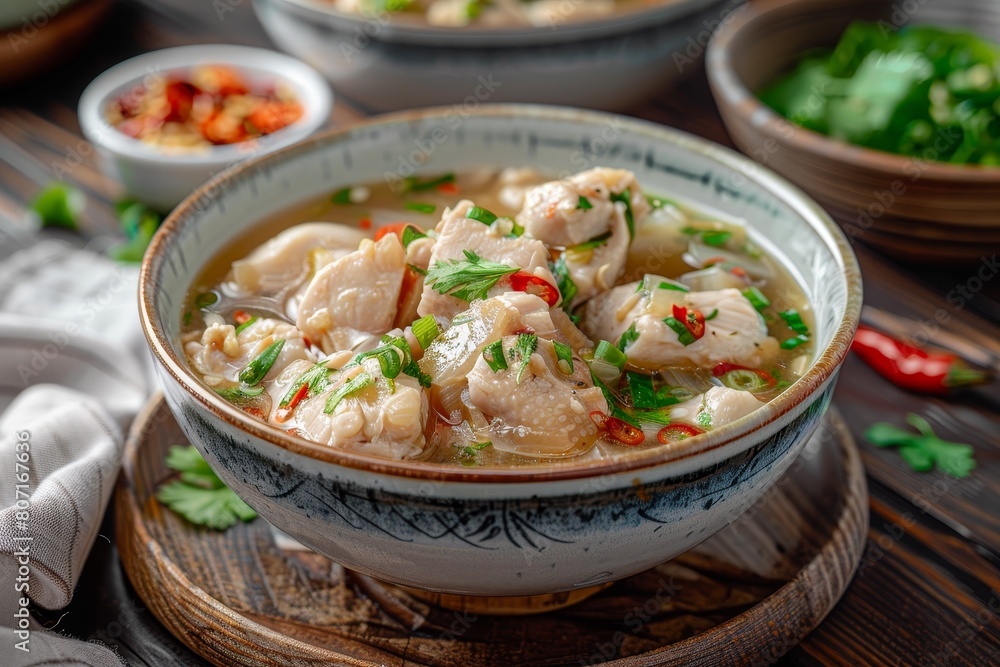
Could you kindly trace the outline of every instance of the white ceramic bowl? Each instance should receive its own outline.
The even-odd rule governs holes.
[[[663,90],[681,76],[696,69],[712,31],[726,20],[743,0],[674,0],[592,21],[567,21],[551,27],[485,27],[445,28],[429,26],[401,14],[382,13],[368,17],[338,12],[328,3],[311,0],[254,0],[254,7],[265,30],[278,47],[319,69],[346,98],[378,111],[448,104],[461,104],[461,110],[487,102],[529,102],[625,110],[654,91]],[[565,0],[568,14],[585,0]]]
[[[394,115],[319,137],[239,168],[205,186],[175,210],[154,238],[142,266],[139,309],[167,402],[185,433],[227,484],[271,523],[315,550],[348,567],[398,584],[459,594],[511,596],[538,594],[588,587],[635,574],[679,554],[721,529],[759,498],[797,456],[824,413],[857,324],[861,302],[860,270],[843,234],[817,205],[788,183],[732,151],[691,136],[653,124],[605,114],[566,109],[513,105],[484,107],[457,123],[447,108]],[[792,387],[748,416],[680,444],[635,451],[613,461],[550,464],[529,468],[468,468],[382,459],[309,442],[248,416],[199,381],[184,360],[180,337],[185,293],[212,257],[264,218],[348,185],[408,175],[417,163],[424,175],[484,165],[533,166],[560,174],[599,165],[632,169],[647,192],[672,194],[751,221],[756,242],[784,256],[814,307],[817,360]]]
[[[150,52],[125,61],[98,76],[84,91],[79,102],[79,118],[84,135],[99,151],[105,171],[112,178],[122,183],[128,195],[157,209],[168,211],[206,181],[237,162],[262,155],[295,143],[309,136],[327,122],[333,99],[327,82],[309,66],[288,56],[264,49],[227,45],[195,45]],[[231,65],[252,80],[281,80],[294,91],[304,110],[303,117],[281,130],[252,142],[212,147],[205,151],[168,154],[120,132],[106,121],[104,113],[107,104],[117,96],[150,77],[159,77],[176,70],[207,64]]]

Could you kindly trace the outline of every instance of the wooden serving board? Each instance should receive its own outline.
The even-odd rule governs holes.
[[[162,463],[168,447],[186,440],[159,396],[150,403],[133,428],[116,497],[117,539],[126,573],[148,607],[173,634],[213,665],[267,667],[301,665],[503,667],[608,664],[620,667],[663,665],[769,665],[814,629],[838,601],[857,567],[868,526],[868,494],[859,454],[841,418],[832,412],[788,473],[741,518],[696,549],[658,567],[618,583],[575,605],[536,616],[489,616],[440,608],[399,588],[348,571],[313,552],[279,547],[273,529],[261,519],[218,533],[195,528],[161,506],[153,497],[157,484],[171,475]]]

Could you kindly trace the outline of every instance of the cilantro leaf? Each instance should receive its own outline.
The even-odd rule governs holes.
[[[180,479],[163,484],[159,487],[156,497],[163,504],[193,524],[207,527],[217,530],[225,530],[239,521],[249,521],[257,517],[257,513],[222,482],[200,454],[193,446],[183,447],[175,446],[170,448],[165,461],[167,467],[180,473]]]
[[[478,299],[486,299],[489,291],[504,277],[520,271],[520,267],[503,264],[484,259],[472,251],[464,250],[465,260],[458,259],[438,261],[428,270],[426,284],[442,294],[450,295],[469,302]]]
[[[910,413],[906,421],[920,432],[916,433],[888,423],[882,422],[874,424],[865,431],[864,436],[870,443],[879,448],[898,447],[901,457],[915,472],[928,472],[935,467],[947,475],[957,478],[967,477],[976,466],[973,448],[967,444],[945,441],[937,436],[928,422],[918,415]]]

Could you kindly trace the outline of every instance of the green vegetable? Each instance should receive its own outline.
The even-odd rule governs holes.
[[[622,201],[625,205],[625,219],[629,230],[630,238],[634,239],[635,235],[635,221],[631,203],[631,198],[630,189],[627,188],[622,192],[618,194],[612,194],[609,199],[614,202]]]
[[[898,447],[902,458],[915,472],[927,472],[936,467],[944,473],[955,478],[966,478],[976,466],[973,449],[970,445],[942,440],[936,435],[928,422],[918,414],[909,413],[905,420],[920,433],[915,433],[884,422],[874,424],[865,431],[864,436],[872,444],[879,448]]]
[[[427,203],[415,202],[405,202],[403,207],[409,210],[425,214],[431,214],[437,209],[436,205]]]
[[[426,315],[413,322],[410,329],[420,345],[422,349],[426,350],[435,339],[442,333],[441,329],[433,315]]]
[[[489,225],[496,221],[499,218],[492,212],[477,206],[475,206],[470,209],[466,215],[467,218]]]
[[[673,316],[669,316],[662,321],[677,334],[679,342],[685,347],[695,343],[697,339],[694,336],[682,322]]]
[[[370,386],[374,383],[374,379],[369,373],[362,371],[352,378],[346,381],[331,394],[324,407],[324,413],[331,414],[345,397],[362,390]]]
[[[169,451],[165,462],[167,467],[180,473],[180,479],[160,485],[156,497],[160,502],[193,524],[217,530],[225,530],[240,521],[250,521],[257,517],[257,513],[223,483],[194,447],[172,446]]]
[[[217,293],[213,292],[207,292],[198,295],[195,300],[195,306],[200,309],[204,309],[209,307],[217,302],[219,298]]]
[[[538,341],[537,335],[531,334],[519,334],[514,348],[511,352],[511,361],[517,360],[520,364],[516,378],[516,384],[520,383],[523,375],[529,364],[531,357],[537,349]]]
[[[593,356],[595,360],[602,360],[617,368],[619,372],[624,370],[627,360],[627,356],[619,348],[604,340],[598,343]]]
[[[238,377],[240,382],[248,386],[253,386],[258,384],[267,374],[277,359],[285,342],[285,339],[279,339],[270,345],[242,369]]]
[[[854,144],[888,152],[953,163],[993,165],[1000,163],[1000,81],[1000,46],[968,32],[913,24],[895,32],[876,23],[855,22],[844,32],[835,48],[807,53],[793,72],[778,80],[760,94],[763,101],[790,120],[802,126]]]
[[[502,340],[498,340],[487,346],[483,351],[483,358],[493,372],[495,373],[508,368],[507,361],[503,349]]]
[[[779,312],[779,315],[794,332],[803,335],[808,335],[809,331],[800,314],[796,309],[790,309],[785,311]]]
[[[303,385],[308,385],[309,388],[306,396],[315,395],[324,391],[329,385],[329,376],[332,370],[323,364],[316,364],[297,378],[292,384],[279,403],[279,407],[287,407]]]
[[[706,322],[710,321],[714,319],[718,316],[719,312],[719,308],[714,308],[709,314],[705,316],[705,320]]]
[[[241,324],[235,328],[235,334],[238,335],[255,323],[259,319],[255,316],[252,316]]]
[[[742,291],[743,296],[748,299],[757,312],[761,312],[770,306],[770,301],[758,287],[752,286]]]
[[[418,239],[422,238],[426,238],[426,234],[419,231],[411,225],[407,225],[404,229],[401,236],[402,245],[406,248],[408,248],[409,244]]]
[[[405,179],[404,191],[409,192],[417,192],[430,190],[449,183],[454,183],[456,179],[455,174],[449,172],[438,177],[427,180],[421,180],[416,177],[409,177]]]
[[[618,349],[625,353],[627,347],[634,343],[639,338],[639,334],[636,329],[634,322],[621,336],[617,345]]]
[[[129,200],[123,200],[116,204],[120,223],[127,239],[126,243],[117,245],[110,249],[110,253],[116,260],[124,262],[137,263],[141,262],[147,248],[162,220],[160,214],[140,203]]]
[[[86,208],[86,199],[82,192],[66,183],[54,182],[43,188],[28,207],[39,219],[43,227],[61,227],[74,230],[78,229],[78,220]]]
[[[569,375],[574,372],[573,351],[570,346],[558,341],[552,341],[557,360],[557,366],[564,374]]]
[[[582,252],[595,249],[605,244],[612,234],[608,231],[589,240],[566,249],[567,251],[574,252]]]
[[[589,210],[593,208],[593,206],[589,200],[585,196],[580,195],[579,197],[578,204],[576,208],[579,210]]]
[[[810,341],[809,335],[799,334],[791,338],[785,340],[781,342],[780,346],[782,349],[789,350],[794,349]]]
[[[464,250],[465,260],[449,260],[437,261],[428,271],[426,283],[441,294],[447,294],[466,301],[486,298],[490,289],[494,287],[500,279],[521,270],[520,267],[512,266],[486,260],[470,250]]]
[[[331,201],[336,204],[343,205],[351,204],[351,187],[346,187],[334,193],[331,198]]]
[[[461,449],[460,453],[462,465],[467,466],[473,466],[477,465],[479,457],[479,452],[493,444],[492,441],[486,441],[472,444]]]
[[[228,401],[237,405],[245,405],[251,403],[253,399],[261,395],[264,390],[261,385],[253,386],[238,385],[236,386],[215,390],[217,393]]]
[[[565,256],[561,256],[556,261],[550,263],[550,269],[557,282],[557,287],[561,296],[560,306],[568,312],[573,299],[579,290],[572,279],[565,260]]]

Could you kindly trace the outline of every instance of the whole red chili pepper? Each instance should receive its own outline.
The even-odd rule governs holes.
[[[886,379],[901,388],[920,393],[935,394],[946,394],[950,388],[969,386],[984,383],[991,378],[988,374],[971,368],[957,355],[947,352],[930,352],[895,339],[888,335],[864,325],[860,325],[852,345],[852,350],[864,361]]]

